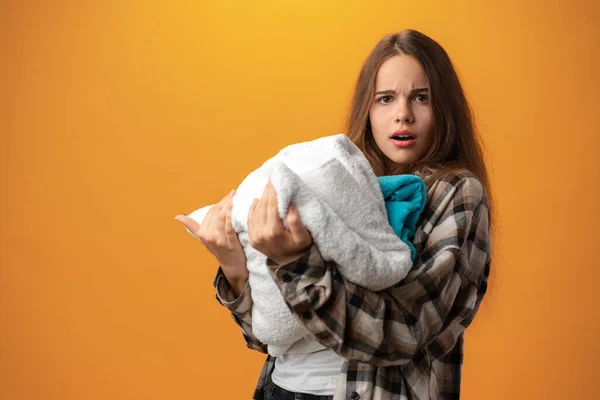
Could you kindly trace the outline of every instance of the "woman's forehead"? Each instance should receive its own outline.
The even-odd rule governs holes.
[[[390,58],[382,64],[377,74],[376,81],[376,90],[412,90],[418,88],[428,87],[429,83],[426,75],[423,69],[419,63],[414,57],[406,55],[398,55]]]

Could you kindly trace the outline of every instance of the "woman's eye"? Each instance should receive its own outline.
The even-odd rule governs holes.
[[[383,96],[377,101],[382,104],[387,104],[391,102],[392,101],[392,97],[390,96]]]
[[[421,95],[417,95],[414,97],[415,101],[420,102],[424,102],[428,100],[428,96],[423,94],[419,94]]]

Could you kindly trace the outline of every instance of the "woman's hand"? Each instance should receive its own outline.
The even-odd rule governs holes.
[[[234,191],[232,192],[211,208],[207,214],[201,225],[185,215],[178,215],[174,218],[181,223],[193,233],[216,258],[220,265],[224,274],[237,297],[243,290],[248,279],[248,271],[246,265],[246,257],[244,251],[237,234],[232,226],[231,217],[232,203]]]
[[[290,205],[286,218],[288,225],[288,231],[283,225],[278,212],[277,195],[270,181],[265,188],[260,200],[256,198],[250,207],[248,219],[248,230],[250,245],[278,264],[283,265],[296,260],[311,246],[313,241],[309,232],[302,223],[297,209],[294,205]]]

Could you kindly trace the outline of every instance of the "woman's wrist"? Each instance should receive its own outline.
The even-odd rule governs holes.
[[[245,288],[247,282],[247,278],[245,279],[238,279],[231,281],[228,280],[229,283],[233,293],[236,298],[240,296],[243,292]]]
[[[277,259],[269,258],[269,260],[279,266],[290,264],[297,261],[298,260],[308,251],[309,251],[312,246],[312,244],[311,244],[306,247],[297,253],[286,257],[282,257]]]
[[[248,280],[248,273],[244,265],[243,269],[246,274],[239,272],[240,268],[233,268],[233,270],[237,272],[233,273],[231,272],[232,268],[221,266],[223,273],[229,284],[235,296],[238,297],[244,291],[246,284]]]

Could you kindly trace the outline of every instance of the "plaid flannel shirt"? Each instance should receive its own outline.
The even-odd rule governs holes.
[[[334,399],[371,400],[398,399],[459,399],[463,358],[464,331],[474,318],[486,290],[490,264],[490,236],[488,200],[482,184],[470,172],[461,172],[449,178],[436,181],[428,190],[426,207],[420,219],[413,242],[417,250],[418,257],[407,277],[394,287],[378,292],[369,291],[346,280],[338,271],[334,263],[324,261],[314,245],[295,262],[280,266],[269,263],[270,272],[291,311],[317,340],[346,359],[340,375]],[[251,290],[248,285],[236,299],[220,268],[214,281],[219,302],[228,308],[241,329],[248,347],[266,353],[266,346],[252,335],[252,303]],[[276,359],[268,355],[252,399],[262,400]]]

